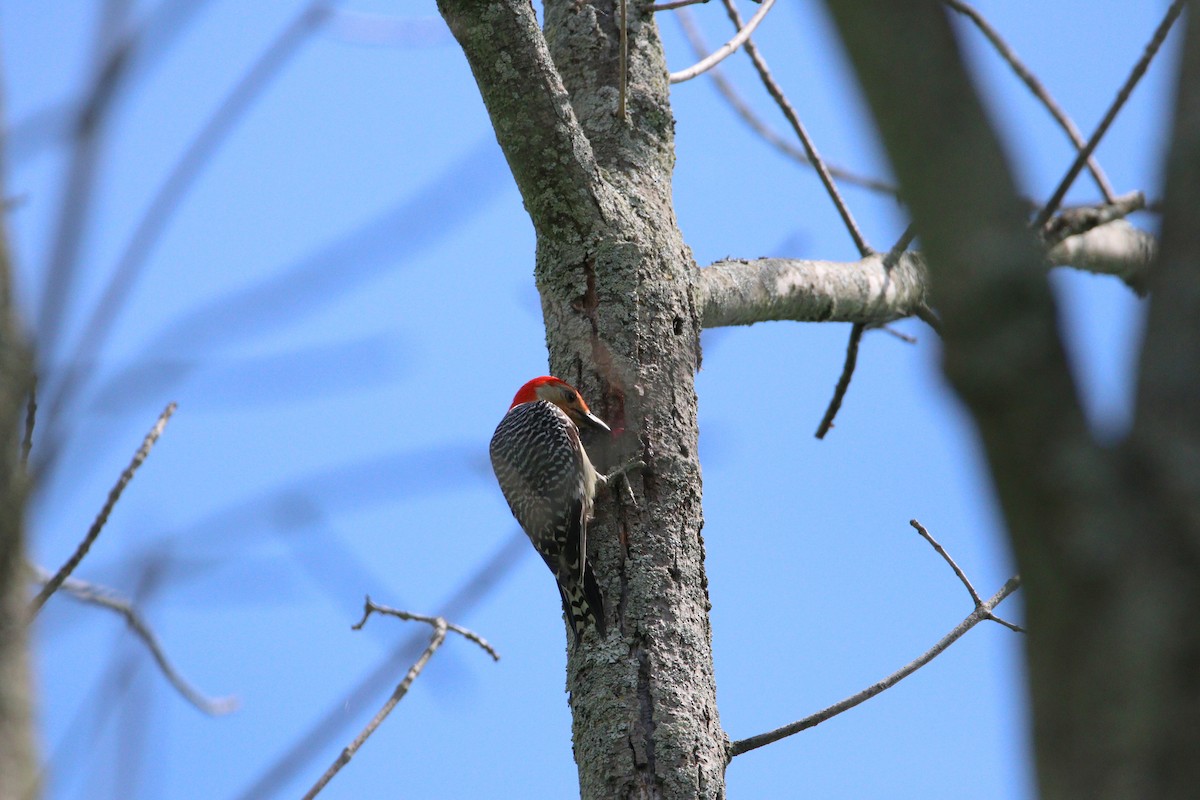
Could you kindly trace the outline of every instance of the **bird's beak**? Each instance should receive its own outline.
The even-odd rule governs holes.
[[[611,432],[610,427],[602,420],[590,412],[585,412],[582,416],[582,420],[593,428],[607,432]]]

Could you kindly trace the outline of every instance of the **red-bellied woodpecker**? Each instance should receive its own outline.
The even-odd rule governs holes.
[[[597,484],[606,481],[594,468],[580,441],[579,427],[587,426],[608,432],[609,427],[591,412],[577,390],[557,378],[545,376],[528,381],[517,393],[508,412],[498,426],[490,442],[491,461],[500,486],[512,512],[556,578],[565,613],[578,644],[588,623],[594,626],[602,639],[605,634],[603,599],[586,555],[587,526],[591,516]]]

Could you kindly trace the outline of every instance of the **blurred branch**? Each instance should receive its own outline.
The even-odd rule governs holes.
[[[793,159],[807,166],[813,165],[801,148],[795,146],[760,119],[738,93],[719,67],[715,67],[706,73],[719,93],[739,117],[766,142]],[[883,181],[859,175],[843,168],[826,162],[826,166],[831,175],[844,183],[895,196],[899,193],[894,186]],[[676,17],[695,55],[700,58],[709,50],[690,12],[683,10]]]
[[[1093,134],[1079,153],[1051,197],[1035,218],[1033,224],[1034,230],[1040,230],[1058,209],[1068,190],[1133,91],[1161,46],[1175,21],[1183,10],[1185,0],[1175,0],[1168,9],[1139,60],[1134,65],[1128,77]]]
[[[1071,119],[1061,108],[1038,78],[1031,72],[999,34],[997,30],[974,8],[961,0],[943,0],[947,6],[971,20],[1018,77],[1058,123],[1078,150],[1085,147],[1085,142],[1080,132]],[[1089,156],[1086,163],[1107,204],[1115,202],[1114,191],[1096,160]]]
[[[132,295],[132,289],[171,218],[203,169],[243,115],[261,95],[310,35],[330,14],[325,0],[317,0],[302,10],[268,47],[237,83],[190,143],[157,190],[122,251],[100,298],[87,320],[71,357],[65,361],[65,373],[47,402],[51,425],[56,429],[62,425],[60,414],[79,383],[87,377],[85,371],[103,346],[121,309]],[[47,451],[38,461],[42,467],[53,458],[61,439],[60,435],[47,436]]]
[[[327,770],[304,796],[303,800],[312,800],[352,758],[406,694],[411,685],[443,642],[448,631],[453,631],[476,643],[498,662],[499,656],[488,642],[476,633],[448,622],[444,617],[434,617],[419,615],[375,604],[368,596],[365,600],[363,616],[352,628],[358,631],[364,626],[371,613],[376,612],[397,617],[403,620],[423,622],[434,628],[429,644],[388,699],[372,719],[334,761]]]
[[[669,74],[669,80],[672,84],[684,82],[690,80],[711,69],[748,42],[751,35],[761,22],[774,4],[774,0],[764,0],[761,7],[744,27],[739,18],[736,22],[738,29],[736,35],[715,51],[692,66],[683,70]]]
[[[75,285],[75,273],[80,245],[92,202],[103,134],[112,108],[124,81],[136,38],[123,35],[128,4],[122,0],[108,0],[103,4],[95,36],[91,85],[73,121],[73,140],[65,173],[51,249],[46,266],[39,313],[36,321],[37,343],[43,359],[54,359],[58,337],[64,334],[62,320]]]
[[[744,47],[769,94],[786,116],[803,146],[808,160],[812,163],[861,256],[865,257],[873,252],[867,243],[848,207],[841,196],[831,175],[821,159],[810,136],[799,118],[797,113],[770,72],[768,66],[752,40],[746,38]],[[741,16],[732,0],[723,0],[729,17],[738,30],[744,30]]]
[[[818,712],[783,727],[761,734],[732,742],[727,750],[729,759],[808,729],[844,712],[881,693],[933,660],[978,623],[990,617],[992,610],[1020,587],[1020,576],[1014,576],[1007,581],[995,595],[978,605],[976,609],[932,647],[916,659],[887,677],[855,694]]]
[[[242,800],[261,800],[275,795],[298,771],[307,767],[319,754],[320,748],[344,726],[347,719],[366,707],[367,702],[384,686],[390,684],[397,669],[412,658],[416,637],[411,637],[388,653],[372,671],[333,703],[319,719],[296,739],[289,749],[259,775],[247,789],[236,796]],[[516,562],[531,553],[524,533],[516,529],[497,551],[474,571],[441,607],[443,617],[462,617],[478,606],[511,571]]]
[[[48,579],[30,604],[30,617],[36,616],[47,600],[65,581],[84,558],[103,529],[113,508],[138,469],[146,459],[177,406],[172,402],[165,408],[137,451],[110,491],[107,499],[84,538],[70,558]]]
[[[162,0],[147,13],[144,21],[124,35],[124,43],[129,47],[128,64],[121,78],[122,88],[130,86],[139,75],[151,71],[157,62],[168,53],[209,0]],[[24,118],[14,122],[8,137],[6,154],[13,165],[22,163],[48,146],[56,144],[70,134],[81,109],[88,105],[95,89],[91,89],[67,100],[55,101],[32,112]]]
[[[135,635],[143,642],[166,679],[185,700],[203,713],[214,716],[226,715],[239,707],[237,697],[210,698],[191,685],[170,662],[158,638],[130,601],[109,588],[72,578],[67,578],[59,583],[63,591],[76,600],[112,611],[121,615]],[[34,565],[34,571],[38,581],[47,587],[52,579],[48,572]]]

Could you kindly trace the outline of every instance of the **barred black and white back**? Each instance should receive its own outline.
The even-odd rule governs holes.
[[[591,515],[598,476],[580,442],[579,433],[573,421],[556,405],[543,399],[514,406],[501,421],[492,438],[489,449],[493,468],[511,511],[556,578],[565,613],[578,645],[587,626],[594,627],[602,638],[605,634],[603,600],[591,566],[586,560],[587,528]]]

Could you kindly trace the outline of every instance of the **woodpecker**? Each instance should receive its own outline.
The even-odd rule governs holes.
[[[556,578],[565,614],[578,646],[589,623],[603,639],[605,632],[603,599],[586,554],[587,525],[591,518],[597,485],[607,480],[597,473],[580,441],[580,426],[608,432],[610,427],[592,413],[578,391],[557,377],[543,376],[529,381],[518,391],[490,441],[490,455],[496,478],[513,514]]]

